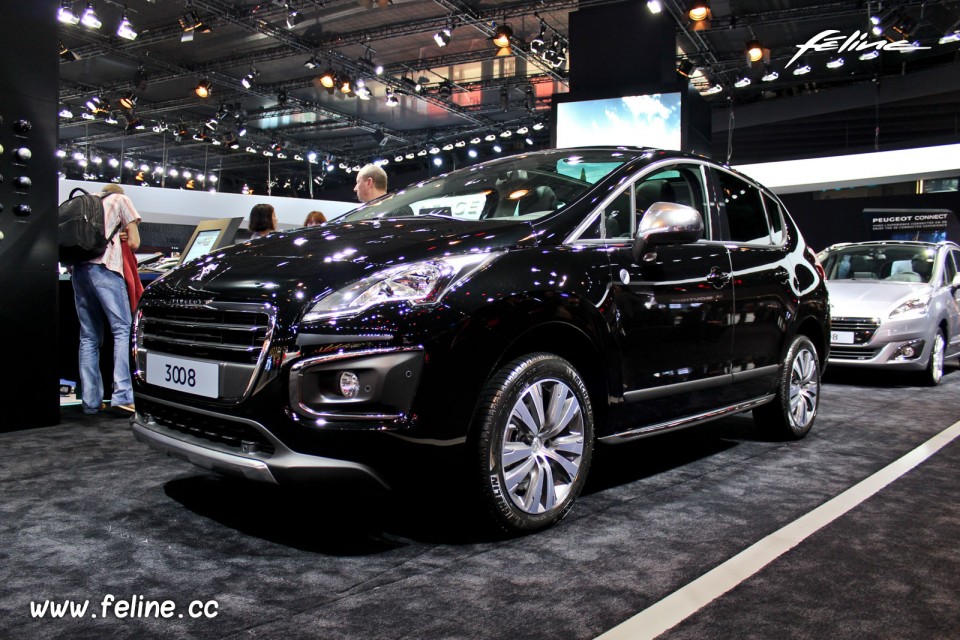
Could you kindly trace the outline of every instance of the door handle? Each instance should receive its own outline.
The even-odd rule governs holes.
[[[719,267],[712,267],[709,273],[706,277],[708,283],[715,288],[719,289],[724,287],[730,283],[731,277],[729,273],[721,271]]]

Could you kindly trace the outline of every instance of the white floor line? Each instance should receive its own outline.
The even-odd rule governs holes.
[[[759,541],[702,576],[600,636],[596,640],[635,640],[652,639],[665,632],[739,584],[820,529],[866,500],[926,460],[960,435],[959,421],[884,468],[810,512]]]

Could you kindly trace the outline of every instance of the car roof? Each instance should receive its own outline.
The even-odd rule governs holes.
[[[866,247],[873,246],[888,246],[893,245],[935,247],[945,246],[960,249],[960,245],[952,241],[936,241],[938,242],[915,240],[874,240],[872,241],[850,242],[838,243],[828,246],[826,251],[843,248],[862,246]]]

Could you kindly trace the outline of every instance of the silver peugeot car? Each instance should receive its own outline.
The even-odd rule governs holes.
[[[878,367],[916,372],[927,385],[938,385],[942,377],[945,359],[960,354],[960,246],[951,242],[890,241],[836,244],[817,255],[825,270],[832,314],[831,345],[828,362],[832,366]]]

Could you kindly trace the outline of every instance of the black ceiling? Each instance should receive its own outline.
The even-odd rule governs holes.
[[[379,158],[391,160],[389,172],[424,163],[430,157],[415,155],[430,145],[444,146],[527,125],[529,133],[499,141],[510,151],[523,147],[529,135],[537,147],[549,145],[549,127],[534,132],[536,122],[548,123],[553,94],[569,92],[566,62],[557,66],[531,50],[530,41],[544,29],[548,46],[568,47],[568,13],[611,3],[606,0],[557,1],[377,0],[299,0],[254,2],[249,0],[100,0],[93,3],[103,27],[60,24],[61,45],[78,57],[61,53],[60,100],[75,116],[61,119],[60,133],[64,174],[114,179],[123,168],[109,167],[109,157],[136,163],[123,177],[128,182],[141,163],[150,166],[145,178],[159,180],[152,168],[163,165],[167,186],[182,186],[184,178],[167,175],[170,168],[220,176],[220,188],[238,192],[244,183],[260,193],[296,195],[309,187],[328,189],[353,182],[344,169]],[[707,97],[714,114],[713,156],[740,162],[960,139],[960,43],[939,41],[960,26],[960,1],[840,2],[790,0],[713,0],[710,26],[699,30],[686,16],[686,1],[661,1],[677,37],[677,62],[688,60],[700,70],[692,79],[698,89],[718,83],[724,91]],[[844,67],[829,70],[825,64],[836,52],[815,52],[787,66],[801,44],[828,28],[844,35],[867,31],[869,16],[895,10],[914,26],[909,39],[929,48],[908,53],[887,51],[867,62],[848,52]],[[321,87],[317,77],[328,67],[355,80],[362,77],[373,94],[369,101]],[[513,56],[499,56],[490,39],[496,25],[513,27]],[[748,66],[744,53],[745,41],[758,39],[766,50],[763,60]],[[124,13],[139,34],[133,42],[118,37],[115,30]],[[102,97],[106,110],[84,119],[85,103],[93,94]],[[180,23],[195,16],[211,31],[185,33]],[[212,96],[201,100],[193,90],[202,79],[212,83]],[[122,109],[117,100],[132,90],[138,95],[134,109]],[[452,27],[448,46],[438,47],[433,34]],[[248,130],[236,149],[229,148],[242,122]],[[810,64],[811,73],[799,77],[790,72],[801,64]],[[753,80],[747,88],[734,85],[744,73]],[[395,92],[399,105],[387,106],[386,91]],[[775,81],[760,80],[771,69],[780,73]],[[85,169],[71,155],[78,150],[88,163]],[[369,61],[386,67],[377,77],[369,66]],[[318,152],[318,165],[306,161],[309,151]],[[424,89],[419,93],[410,85],[423,77]],[[218,114],[222,116],[215,129],[205,123]],[[87,2],[66,3],[81,13]],[[574,43],[567,54],[572,58],[583,43]],[[322,171],[324,160],[333,162],[333,172]],[[255,70],[249,88],[241,79]],[[623,55],[630,55],[631,43],[623,42]],[[393,160],[414,153],[414,160]]]

